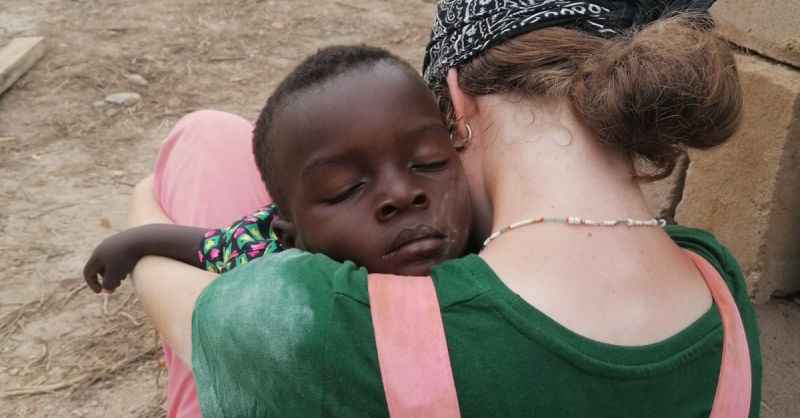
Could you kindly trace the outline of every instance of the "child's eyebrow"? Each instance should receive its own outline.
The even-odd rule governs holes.
[[[327,165],[345,163],[349,160],[349,156],[344,153],[335,153],[337,154],[328,155],[312,158],[303,168],[301,177],[305,178],[312,174],[313,171],[323,166]]]
[[[408,129],[405,133],[402,138],[403,140],[414,139],[427,132],[438,129],[445,129],[444,124],[437,118],[436,120],[428,121],[421,121],[416,125],[410,125]]]

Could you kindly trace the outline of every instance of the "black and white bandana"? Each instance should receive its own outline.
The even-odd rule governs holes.
[[[612,37],[626,30],[652,22],[662,16],[681,11],[706,11],[716,0],[594,0],[582,1],[560,0],[440,0],[437,4],[430,42],[427,47],[423,67],[423,75],[430,86],[441,83],[450,67],[457,66],[490,47],[503,41],[536,29],[557,26],[585,31],[603,37]]]

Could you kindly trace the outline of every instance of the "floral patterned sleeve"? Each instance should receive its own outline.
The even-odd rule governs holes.
[[[204,236],[199,253],[200,261],[209,272],[222,273],[244,264],[263,255],[283,250],[271,226],[272,222],[276,217],[274,204],[270,204],[253,214],[244,217],[228,227],[209,231]]]

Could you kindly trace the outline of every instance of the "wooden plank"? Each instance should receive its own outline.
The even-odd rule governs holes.
[[[20,37],[14,39],[0,51],[0,95],[12,85],[40,59],[44,56],[46,49],[43,37]]]

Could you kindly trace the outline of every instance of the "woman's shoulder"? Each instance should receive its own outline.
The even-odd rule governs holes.
[[[758,416],[759,401],[761,397],[761,376],[763,368],[762,364],[758,331],[755,315],[744,276],[736,260],[726,247],[722,244],[709,232],[701,229],[677,225],[665,227],[670,236],[680,247],[698,254],[703,257],[715,267],[727,284],[734,298],[742,319],[750,352],[752,375],[752,403],[750,416]]]
[[[272,293],[271,290],[283,288],[302,289],[311,296],[328,298],[335,294],[344,295],[365,305],[369,304],[366,270],[349,261],[343,262],[336,261],[325,255],[292,249],[263,256],[222,274],[205,289],[198,300],[196,307],[212,299],[217,303],[226,304],[225,298],[235,299],[241,298],[243,293],[258,294],[262,298]],[[489,290],[482,276],[496,277],[489,267],[476,255],[468,255],[461,258],[450,260],[434,268],[431,274],[440,297],[453,303],[473,297],[478,293]],[[451,303],[442,303],[443,307]]]
[[[335,278],[343,276],[365,276],[366,272],[351,262],[338,262],[325,255],[312,253],[294,249],[287,250],[262,256],[223,274],[212,283],[217,290],[230,286],[238,287],[241,291],[241,286],[256,286],[286,282],[297,284],[304,284],[312,282],[316,285],[327,282],[332,282]]]
[[[266,255],[223,274],[209,284],[198,297],[193,313],[192,326],[192,366],[204,415],[223,416],[267,416],[277,404],[280,408],[297,410],[299,416],[316,416],[312,411],[322,402],[325,373],[325,342],[330,332],[330,322],[334,314],[332,301],[335,296],[337,278],[366,276],[365,272],[351,263],[339,263],[323,255],[292,250]],[[260,398],[266,391],[280,402],[263,403]],[[300,393],[292,381],[304,381]]]
[[[696,247],[701,249],[712,250],[722,246],[714,236],[713,234],[706,230],[682,225],[666,225],[665,230],[672,239],[680,246],[686,249],[691,249],[688,247]]]
[[[262,311],[277,307],[285,307],[289,310],[295,310],[302,307],[315,311],[323,310],[328,307],[337,287],[337,282],[357,280],[359,278],[366,282],[366,272],[351,262],[338,262],[322,254],[315,254],[293,249],[277,253],[269,254],[239,266],[221,275],[207,286],[198,297],[194,307],[195,316],[207,312],[213,312],[215,317],[218,311],[231,311],[230,307],[236,307],[236,316],[257,318],[267,314]]]
[[[677,245],[686,250],[696,253],[704,258],[716,268],[728,285],[734,296],[746,294],[747,290],[741,270],[736,260],[724,245],[718,241],[714,235],[708,231],[702,229],[680,225],[669,225],[665,227],[667,233]]]

